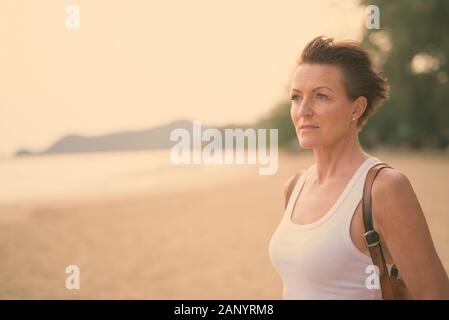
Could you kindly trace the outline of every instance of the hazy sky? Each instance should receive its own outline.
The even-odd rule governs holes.
[[[251,122],[266,114],[275,104],[287,98],[287,89],[297,56],[308,41],[319,35],[333,36],[338,40],[347,39],[360,40],[364,25],[365,11],[356,0],[332,1],[264,0],[192,0],[188,1],[86,0],[61,1],[51,0],[1,0],[0,8],[0,155],[9,155],[19,148],[42,149],[65,134],[103,134],[119,130],[135,130],[165,123],[180,118],[199,120],[210,125]],[[77,4],[80,9],[80,30],[66,29],[67,4]]]

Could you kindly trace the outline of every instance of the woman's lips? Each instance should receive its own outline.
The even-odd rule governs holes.
[[[311,125],[304,125],[299,128],[300,133],[301,132],[305,132],[312,131],[318,129],[319,129],[319,127]]]

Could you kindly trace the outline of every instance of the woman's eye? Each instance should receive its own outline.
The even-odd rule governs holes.
[[[298,101],[300,98],[301,97],[297,95],[293,95],[290,99],[292,101]]]
[[[328,98],[329,97],[323,94],[319,93],[318,92],[317,97],[322,100],[323,100]]]

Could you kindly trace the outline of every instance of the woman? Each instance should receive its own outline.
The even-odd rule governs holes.
[[[374,69],[368,53],[358,43],[347,41],[334,43],[333,39],[318,37],[311,41],[303,51],[291,82],[291,116],[301,148],[313,150],[315,164],[306,170],[301,171],[290,198],[284,215],[271,240],[269,249],[272,262],[284,282],[283,299],[383,299],[379,286],[369,285],[373,261],[364,242],[364,230],[361,201],[364,182],[369,169],[381,161],[363,151],[358,140],[358,133],[369,118],[388,96],[389,85]],[[396,265],[413,299],[449,299],[449,280],[435,249],[422,210],[411,185],[406,176],[394,169],[388,168],[380,171],[372,187],[372,212],[375,231],[379,233],[387,263]],[[285,184],[285,191],[293,181],[293,177]]]

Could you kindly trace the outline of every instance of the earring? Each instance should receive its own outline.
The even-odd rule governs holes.
[[[355,121],[357,119],[354,117],[353,116],[352,121]]]

